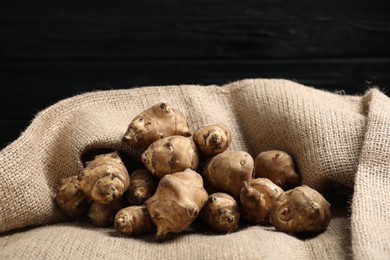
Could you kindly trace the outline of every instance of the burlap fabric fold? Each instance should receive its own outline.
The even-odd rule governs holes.
[[[390,190],[390,99],[377,89],[369,90],[364,96],[351,96],[332,93],[284,80],[257,79],[240,81],[222,86],[202,86],[190,85],[136,88],[124,90],[99,91],[84,94],[61,101],[39,113],[20,137],[0,152],[0,259],[231,259],[390,259],[390,201],[388,197]],[[272,227],[256,226],[244,226],[235,233],[221,235],[194,228],[163,243],[154,242],[152,235],[135,238],[125,237],[111,228],[96,228],[86,223],[70,222],[58,209],[53,201],[60,178],[80,173],[82,166],[81,156],[86,152],[98,149],[123,149],[120,142],[130,120],[143,110],[160,101],[165,101],[187,114],[194,128],[209,124],[224,123],[231,128],[234,136],[230,150],[247,150],[253,157],[263,150],[280,149],[289,152],[295,160],[304,183],[322,192],[333,185],[354,188],[350,217],[339,213],[336,208],[327,231],[315,237],[298,237],[275,231]],[[348,206],[341,204],[341,209]]]

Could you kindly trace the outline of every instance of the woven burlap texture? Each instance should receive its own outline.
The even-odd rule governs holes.
[[[211,85],[207,86],[188,85],[155,87],[142,87],[123,90],[100,91],[82,94],[59,102],[39,113],[20,137],[0,152],[0,259],[48,258],[55,259],[81,258],[94,259],[106,258],[115,259],[281,259],[338,259],[342,258],[369,259],[382,259],[390,256],[390,225],[388,219],[390,208],[387,197],[390,187],[388,173],[390,169],[390,99],[377,89],[372,89],[362,96],[351,96],[331,93],[285,80],[263,79],[251,79],[220,86]],[[156,243],[151,235],[139,238],[132,238],[121,235],[112,228],[98,229],[84,223],[64,223],[69,220],[58,209],[53,201],[60,178],[80,173],[82,166],[81,156],[86,152],[102,148],[123,149],[120,141],[131,119],[143,110],[160,101],[165,101],[187,114],[194,129],[208,124],[223,123],[231,128],[234,136],[230,150],[247,150],[253,157],[263,150],[276,149],[284,150],[292,155],[302,176],[304,183],[322,192],[335,183],[354,189],[351,218],[334,214],[327,231],[317,236],[304,239],[275,231],[272,227],[253,226],[241,228],[238,232],[222,235],[191,230],[163,243]]]

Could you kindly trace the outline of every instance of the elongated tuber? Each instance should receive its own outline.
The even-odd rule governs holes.
[[[181,136],[171,136],[159,140],[150,145],[146,151],[142,155],[142,160],[146,168],[154,175],[160,178],[167,174],[182,171],[187,168],[195,170],[197,169],[199,161],[199,157],[198,152],[196,146],[192,140],[188,138]]]
[[[209,196],[206,205],[202,209],[200,213],[201,219],[207,223],[212,229],[223,232],[232,232],[237,230],[240,218],[240,210],[239,206],[234,198],[228,194],[219,192],[218,193],[214,193]]]
[[[91,222],[95,225],[99,227],[105,227],[112,226],[114,223],[114,218],[116,214],[120,209],[124,208],[126,204],[124,202],[122,199],[118,199],[108,204],[103,204],[96,202],[92,202],[88,212],[88,216]]]
[[[126,193],[127,200],[130,205],[141,205],[149,198],[153,195],[157,187],[157,182],[154,176],[146,169],[138,169],[130,174],[130,179],[131,181],[127,192]]]
[[[318,192],[308,186],[303,185],[287,191],[280,195],[275,202],[270,215],[270,220],[275,229],[280,231],[293,233],[308,232],[318,233],[324,231],[327,227],[330,221],[331,215],[331,207],[327,200]]]
[[[175,109],[170,105],[166,103],[158,103],[136,116],[131,122],[123,138],[123,141],[136,148],[141,148],[145,149],[154,142],[165,137],[175,135],[181,135],[187,137],[191,136],[191,130],[186,116],[181,112]]]
[[[121,197],[127,190],[130,182],[129,175],[126,168],[117,152],[113,152],[106,154],[96,156],[94,160],[88,163],[85,169],[79,174],[78,178],[80,182],[80,188],[94,201],[105,204],[109,203]]]
[[[203,175],[206,185],[209,189],[228,193],[237,199],[239,198],[241,189],[244,181],[248,182],[253,178],[254,162],[250,154],[244,151],[225,151],[207,160],[203,170]]]
[[[230,129],[226,125],[222,124],[215,124],[217,125],[212,125],[201,128],[194,132],[193,139],[199,150],[203,155],[208,156],[213,156],[220,153],[224,152],[229,146],[231,144],[232,136]]]
[[[284,151],[276,150],[270,150],[258,154],[255,160],[255,176],[269,179],[279,186],[286,190],[300,185],[301,180],[299,175],[296,170],[294,162],[291,156]]]
[[[80,184],[77,175],[62,179],[55,198],[56,202],[58,206],[64,213],[73,218],[83,215],[87,212],[90,204],[90,201],[84,192],[80,188]]]
[[[115,228],[122,233],[129,235],[140,235],[145,234],[153,230],[154,226],[150,218],[147,210],[145,206],[141,205],[142,206],[132,206],[121,209],[116,215],[114,225]]]
[[[256,178],[251,181],[250,184],[246,182],[243,188],[241,189],[240,198],[242,214],[242,217],[249,222],[255,224],[269,224],[269,215],[273,205],[279,195],[283,193],[283,190],[278,186],[268,179],[264,178]]]
[[[164,176],[160,181],[154,195],[145,202],[146,207],[153,222],[157,227],[156,238],[159,240],[164,239],[168,233],[179,233],[187,229],[196,218],[200,211],[207,201],[208,195],[206,191],[203,187],[203,181],[201,176],[196,172],[187,168],[185,171],[175,173]]]

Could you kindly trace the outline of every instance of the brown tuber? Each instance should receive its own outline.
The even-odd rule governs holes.
[[[222,232],[233,232],[237,230],[240,218],[240,209],[235,199],[228,194],[219,192],[218,193],[214,193],[209,196],[206,204],[201,211],[200,215],[201,219],[207,223],[212,229]]]
[[[114,218],[117,212],[121,209],[125,207],[125,202],[121,199],[119,199],[114,201],[109,204],[103,204],[96,202],[92,202],[88,212],[88,216],[91,222],[95,225],[99,227],[105,227],[112,226],[114,222]]]
[[[303,185],[285,192],[277,198],[271,211],[270,218],[271,224],[277,229],[275,230],[292,233],[309,232],[318,233],[324,231],[327,227],[330,221],[331,215],[331,207],[327,200],[319,193],[315,190],[305,185]]]
[[[127,170],[117,152],[114,152],[96,156],[95,159],[88,163],[85,169],[79,174],[78,178],[80,182],[80,187],[92,200],[100,203],[107,204],[121,197],[127,190],[130,182]]]
[[[203,175],[207,189],[224,192],[225,192],[237,199],[239,198],[241,189],[244,181],[248,182],[253,178],[254,164],[253,159],[250,154],[244,151],[225,151],[207,160],[203,170]]]
[[[213,156],[220,153],[224,152],[228,148],[231,143],[232,139],[232,135],[230,129],[226,125],[222,124],[216,124],[214,125],[206,126],[195,131],[193,135],[193,139],[199,150],[203,155],[208,156]]]
[[[207,201],[208,195],[206,191],[203,187],[203,181],[201,176],[196,172],[187,168],[185,171],[173,173],[174,174],[165,175],[160,181],[154,195],[149,199],[145,203],[150,216],[157,229],[156,238],[159,240],[164,239],[168,233],[179,233],[187,229],[190,225],[197,217],[200,211]]]
[[[269,224],[269,218],[270,212],[275,201],[279,195],[283,193],[283,190],[278,186],[268,179],[264,178],[256,178],[251,181],[250,184],[246,182],[243,188],[241,189],[240,198],[242,214],[242,217],[249,222],[255,224]]]
[[[150,218],[147,210],[145,206],[141,205],[142,206],[132,206],[121,209],[116,215],[114,225],[115,228],[122,233],[129,235],[141,235],[150,232],[154,227],[154,226]]]
[[[145,149],[154,142],[165,137],[175,135],[181,135],[187,137],[191,136],[191,132],[187,118],[183,113],[173,108],[168,103],[159,103],[154,105],[138,115],[131,121],[123,138],[123,141],[133,147]]]
[[[192,140],[188,138],[181,136],[171,136],[158,140],[149,146],[147,150],[142,154],[142,160],[146,168],[154,175],[160,178],[167,174],[182,171],[188,168],[195,170],[197,169],[199,161],[199,157],[198,152],[196,146]]]
[[[126,193],[126,198],[130,205],[141,205],[149,198],[153,195],[155,191],[157,186],[157,182],[154,176],[146,169],[138,169],[130,174],[130,179],[131,181],[127,192]]]
[[[64,213],[73,218],[83,215],[87,212],[90,204],[90,201],[84,192],[80,188],[80,184],[78,180],[77,175],[62,179],[58,190],[55,199],[58,206]]]
[[[300,176],[295,169],[295,165],[291,156],[284,151],[274,150],[262,152],[255,157],[255,177],[268,178],[276,184],[286,190],[294,187],[299,186],[301,181]]]

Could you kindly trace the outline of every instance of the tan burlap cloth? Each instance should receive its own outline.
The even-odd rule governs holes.
[[[125,90],[101,91],[83,94],[61,101],[39,113],[20,137],[0,152],[0,259],[350,259],[390,259],[390,99],[377,89],[369,90],[364,96],[351,96],[332,93],[284,80],[245,80],[222,86],[200,86],[192,85],[136,88]],[[254,226],[244,226],[235,233],[221,235],[193,228],[162,243],[155,242],[152,235],[135,238],[127,237],[110,228],[96,228],[85,222],[69,221],[56,207],[53,201],[59,180],[64,177],[76,174],[83,168],[80,157],[83,152],[101,148],[121,149],[120,141],[131,119],[143,110],[160,101],[166,101],[186,113],[195,128],[214,123],[224,123],[232,129],[234,136],[231,149],[248,151],[253,157],[263,150],[281,149],[291,153],[306,184],[322,192],[334,184],[354,188],[349,215],[339,214],[335,208],[328,230],[315,237],[298,237],[275,231],[272,227]]]

